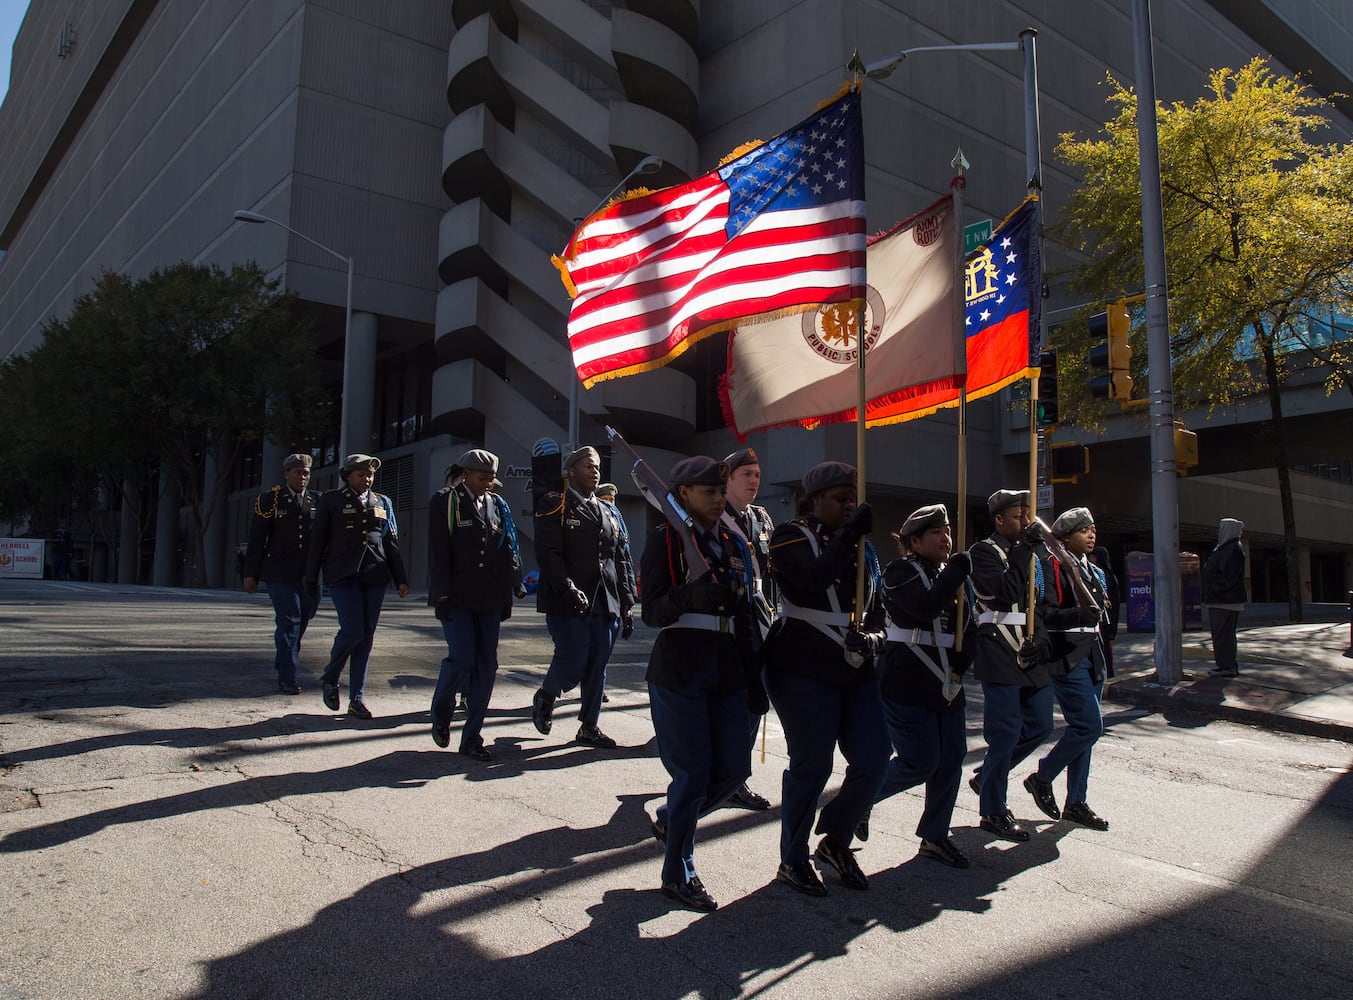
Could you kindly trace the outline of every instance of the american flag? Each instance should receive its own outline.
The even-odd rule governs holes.
[[[555,260],[575,297],[567,325],[576,369],[585,386],[665,365],[701,338],[757,316],[823,304],[863,299],[865,284],[865,212],[861,115],[858,92],[848,93],[798,125],[710,173],[683,184],[614,204],[592,215],[578,228],[562,260]]]

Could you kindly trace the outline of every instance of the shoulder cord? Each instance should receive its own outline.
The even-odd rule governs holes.
[[[520,560],[520,554],[517,530],[510,511],[510,507],[505,499],[496,494],[491,494],[503,523],[503,530],[500,536],[498,545],[500,549],[506,539],[515,557]]]
[[[254,508],[255,514],[262,518],[266,519],[271,518],[274,514],[280,501],[280,496],[281,486],[279,485],[271,488],[270,490],[256,496],[254,504]],[[261,502],[267,492],[272,492],[272,506],[266,512],[262,509]]]

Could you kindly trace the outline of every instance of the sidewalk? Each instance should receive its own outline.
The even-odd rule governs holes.
[[[1108,682],[1103,700],[1228,720],[1353,743],[1353,658],[1345,656],[1351,642],[1347,608],[1342,605],[1306,605],[1303,624],[1285,624],[1286,606],[1253,604],[1241,615],[1239,637],[1240,677],[1228,679],[1208,676],[1213,665],[1210,635],[1206,630],[1183,633],[1183,678],[1173,687],[1156,682],[1153,633],[1120,633],[1114,644],[1117,675]]]

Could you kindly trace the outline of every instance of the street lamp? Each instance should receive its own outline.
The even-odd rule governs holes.
[[[347,455],[348,435],[349,403],[351,392],[351,332],[353,265],[353,258],[340,253],[278,220],[260,213],[244,210],[236,210],[233,216],[236,221],[255,224],[270,223],[278,226],[295,236],[346,263],[346,290],[343,357],[341,391],[340,428],[338,454],[340,463]]]
[[[588,217],[604,206],[636,176],[654,174],[663,167],[664,162],[659,156],[649,155],[644,158],[611,189],[584,218]],[[579,382],[575,368],[570,381],[568,443],[565,453],[570,453],[579,447]],[[572,366],[570,347],[570,366]]]

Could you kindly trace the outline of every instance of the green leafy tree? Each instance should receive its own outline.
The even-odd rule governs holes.
[[[1326,377],[1328,389],[1353,388],[1347,342],[1324,343],[1310,334],[1312,322],[1350,313],[1350,267],[1353,262],[1353,150],[1329,140],[1331,105],[1299,82],[1274,73],[1266,61],[1257,58],[1238,70],[1220,69],[1210,74],[1209,92],[1191,104],[1177,103],[1157,108],[1169,299],[1174,392],[1177,406],[1215,406],[1260,393],[1268,399],[1271,415],[1268,438],[1280,485],[1291,617],[1300,621],[1301,610],[1294,515],[1282,405],[1282,385],[1297,370],[1316,368]],[[1061,136],[1056,152],[1082,179],[1053,229],[1053,236],[1084,259],[1068,276],[1073,289],[1102,302],[1143,288],[1143,266],[1136,94],[1110,77],[1108,102],[1114,114],[1096,137]],[[1105,411],[1068,379],[1065,409],[1088,423],[1100,419]],[[1087,336],[1073,336],[1060,346],[1063,363],[1083,372]],[[1133,359],[1136,378],[1144,379],[1145,339],[1138,330]]]
[[[136,282],[120,274],[104,273],[91,291],[77,298],[68,317],[47,323],[40,347],[0,371],[0,398],[8,395],[11,385],[27,399],[60,400],[60,405],[44,407],[27,432],[23,452],[28,467],[39,469],[44,456],[61,455],[67,472],[47,479],[41,496],[0,498],[10,508],[26,502],[31,510],[62,489],[96,491],[158,481],[154,470],[166,466],[179,483],[195,527],[194,584],[207,583],[205,537],[222,510],[231,468],[264,436],[285,443],[321,432],[331,412],[316,366],[314,332],[299,312],[294,296],[282,295],[254,263],[230,268],[183,263],[157,270]]]

